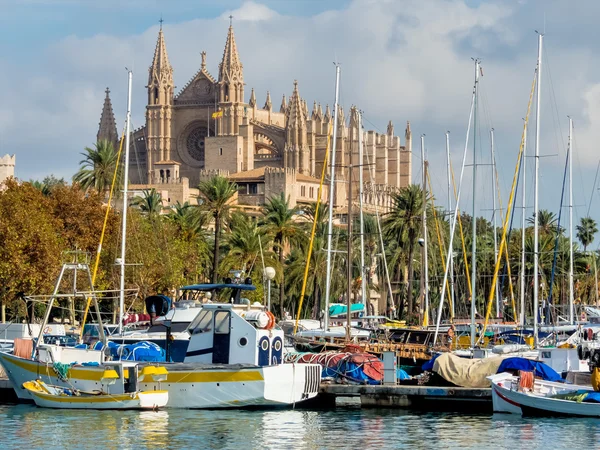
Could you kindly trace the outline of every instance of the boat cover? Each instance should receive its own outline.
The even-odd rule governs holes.
[[[347,309],[347,305],[343,304],[334,304],[330,306],[329,313],[329,317],[333,318],[340,315],[346,315]],[[360,303],[354,303],[356,304],[351,304],[350,308],[351,314],[359,312],[364,312],[365,308],[364,304]]]
[[[499,373],[520,370],[534,372],[535,376],[547,381],[560,382],[564,381],[560,375],[549,366],[544,363],[520,357],[510,357],[503,360],[497,370],[497,373]]]

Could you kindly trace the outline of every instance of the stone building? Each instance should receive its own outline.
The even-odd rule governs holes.
[[[246,102],[243,65],[237,50],[233,27],[230,25],[216,79],[208,70],[206,52],[202,52],[200,70],[176,93],[173,69],[169,61],[165,36],[161,27],[148,77],[147,91],[146,124],[133,132],[130,156],[130,176],[133,190],[153,187],[163,194],[165,205],[187,200],[179,196],[193,192],[199,181],[217,173],[227,176],[240,185],[239,204],[257,206],[273,195],[284,193],[292,205],[316,201],[329,132],[333,126],[333,115],[328,105],[324,109],[315,100],[311,113],[300,94],[298,82],[294,80],[292,93],[288,100],[284,94],[279,108],[273,106],[271,95],[267,91],[264,105],[260,108],[254,88]],[[351,154],[353,164],[358,164],[358,140],[362,135],[366,159],[364,169],[364,202],[367,209],[377,205],[384,210],[389,204],[389,192],[409,184],[411,179],[411,132],[407,124],[403,146],[390,121],[386,134],[358,130],[356,109],[352,108],[348,123],[344,119],[344,111],[340,106],[338,137],[336,144],[337,192],[334,200],[337,208],[344,208],[347,196],[347,167]],[[98,138],[114,141],[118,135],[107,89]],[[358,194],[358,171],[354,169],[354,200]],[[327,199],[326,187],[323,196]]]
[[[6,154],[0,158],[0,190],[5,180],[9,178],[14,177],[14,172],[16,161],[16,155],[12,155]]]

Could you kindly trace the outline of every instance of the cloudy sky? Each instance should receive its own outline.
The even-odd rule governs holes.
[[[246,97],[254,86],[261,105],[268,89],[277,108],[283,93],[290,95],[295,78],[311,110],[313,101],[333,104],[335,59],[342,67],[341,103],[347,110],[353,103],[363,109],[366,127],[383,132],[390,118],[401,136],[407,120],[413,131],[413,179],[420,180],[420,135],[425,133],[425,144],[432,171],[436,196],[445,203],[445,131],[450,130],[453,163],[458,177],[465,140],[474,75],[473,57],[481,58],[483,69],[478,119],[478,202],[480,213],[490,216],[492,194],[489,131],[493,126],[503,201],[508,197],[537,57],[537,31],[545,31],[541,113],[540,206],[558,212],[567,140],[568,115],[574,119],[574,193],[576,218],[586,215],[589,207],[593,217],[600,221],[600,201],[592,190],[600,153],[597,146],[600,130],[594,123],[600,118],[600,61],[598,55],[600,2],[589,0],[570,2],[555,0],[484,1],[478,0],[206,0],[107,0],[92,2],[65,0],[0,0],[0,83],[4,88],[0,103],[0,154],[17,153],[17,178],[38,180],[50,174],[70,179],[78,167],[81,149],[95,140],[105,87],[109,86],[120,128],[125,116],[126,66],[134,70],[133,127],[143,126],[148,66],[151,62],[161,14],[170,60],[173,66],[176,85],[182,88],[200,67],[200,51],[206,50],[209,69],[216,77],[231,13],[247,86]],[[532,206],[533,158],[528,160],[528,204]],[[461,203],[466,210],[471,200],[471,189],[464,188]],[[532,108],[529,148],[534,149],[534,112]],[[467,167],[464,184],[469,184],[472,167]]]

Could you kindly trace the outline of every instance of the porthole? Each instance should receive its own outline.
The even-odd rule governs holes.
[[[262,341],[261,346],[262,350],[267,351],[269,347],[269,344],[267,339],[266,339]]]
[[[246,346],[248,343],[248,341],[246,337],[243,337],[239,339],[239,345],[242,347]]]
[[[282,345],[280,340],[277,340],[274,344],[274,348],[278,353],[281,349],[281,347]]]

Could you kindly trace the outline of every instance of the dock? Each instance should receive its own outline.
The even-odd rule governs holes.
[[[312,406],[323,408],[330,408],[335,406],[337,400],[346,397],[359,397],[361,406],[367,408],[393,408],[426,411],[485,413],[493,413],[491,388],[436,387],[432,386],[406,385],[359,385],[329,384],[323,383],[320,387],[319,393]]]
[[[17,403],[18,399],[10,381],[4,377],[0,377],[0,404],[7,404]]]

